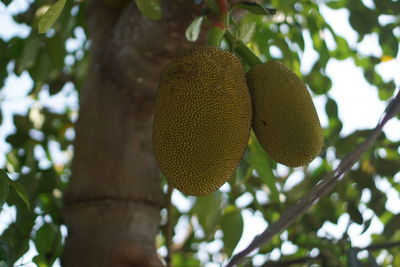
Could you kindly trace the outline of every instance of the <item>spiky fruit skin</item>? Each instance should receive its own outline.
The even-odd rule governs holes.
[[[156,100],[156,107],[153,125],[153,148],[156,160],[162,172],[166,177],[171,185],[187,195],[202,196],[213,192],[225,183],[233,173],[241,160],[248,142],[251,128],[251,100],[242,66],[238,58],[233,54],[216,47],[206,46],[201,46],[186,51],[172,61],[163,71]]]
[[[323,144],[323,134],[319,119],[310,94],[305,85],[297,75],[278,61],[271,61],[267,63],[258,65],[251,68],[246,75],[248,85],[251,95],[253,103],[253,115],[252,126],[258,140],[272,159],[282,164],[292,167],[307,165],[319,154]]]

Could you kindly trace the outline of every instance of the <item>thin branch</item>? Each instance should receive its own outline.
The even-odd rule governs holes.
[[[290,266],[294,264],[307,263],[312,261],[316,261],[320,259],[321,258],[319,254],[318,256],[314,257],[305,257],[287,260],[279,261],[273,261],[267,262],[262,265],[262,267],[279,267]]]
[[[171,266],[171,258],[172,250],[171,252],[172,242],[173,227],[171,209],[172,205],[171,200],[173,188],[172,184],[168,184],[167,199],[166,210],[167,208],[167,215],[166,234],[166,241],[167,255],[165,259],[166,262],[166,266],[169,267]]]
[[[400,241],[396,241],[398,242],[388,242],[382,243],[372,244],[363,248],[352,248],[355,249],[357,251],[361,251],[366,250],[370,251],[384,249],[389,249],[395,247],[400,246]]]
[[[308,256],[278,261],[270,261],[266,262],[261,266],[264,267],[278,267],[289,266],[293,264],[306,263],[314,261],[321,259],[321,254],[318,255],[314,257],[312,257]],[[352,249],[356,251],[357,252],[365,250],[371,251],[375,250],[384,249],[389,249],[395,247],[400,246],[400,241],[396,241],[398,242],[389,242],[373,244],[370,245],[365,247],[358,247],[360,248],[353,247]]]
[[[321,259],[321,254],[318,255],[314,257],[312,257],[308,256],[278,261],[270,261],[266,262],[261,266],[264,267],[278,267],[289,266],[293,264],[306,263],[307,263]],[[395,247],[400,246],[400,241],[396,241],[398,242],[389,242],[373,244],[369,245],[369,246],[357,248],[355,247],[351,248],[357,252],[365,250],[371,251],[376,250],[385,249],[389,249]]]
[[[263,244],[272,239],[272,237],[286,229],[301,216],[303,215],[323,197],[327,195],[335,186],[338,182],[342,180],[344,174],[358,161],[360,157],[368,148],[372,146],[377,138],[380,134],[385,124],[400,111],[400,89],[396,96],[388,105],[380,121],[367,139],[361,144],[351,153],[346,156],[339,164],[336,169],[323,178],[323,180],[313,187],[310,192],[294,205],[285,211],[281,216],[279,220],[267,227],[265,231],[259,235],[255,237],[248,247],[231,258],[226,267],[231,267],[240,263],[249,253],[258,248]]]

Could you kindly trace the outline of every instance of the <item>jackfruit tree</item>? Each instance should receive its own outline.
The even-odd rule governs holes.
[[[399,76],[400,4],[398,0],[264,0],[247,1],[233,0],[86,0],[1,0],[0,5],[0,139],[0,266],[311,266],[400,266],[400,195]]]

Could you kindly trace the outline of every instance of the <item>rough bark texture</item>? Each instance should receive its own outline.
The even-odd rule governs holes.
[[[184,31],[195,15],[199,7],[194,5],[194,1],[182,0],[164,1],[164,18],[156,22],[143,17],[137,9],[133,1],[121,9],[112,8],[101,1],[92,0],[87,8],[89,30],[92,43],[91,54],[92,60],[84,88],[80,96],[80,115],[76,127],[75,153],[71,181],[65,197],[65,219],[69,230],[63,257],[63,266],[162,266],[155,249],[155,237],[158,231],[160,219],[159,211],[164,202],[160,186],[159,173],[152,154],[151,143],[151,133],[155,94],[160,73],[164,65],[182,49],[192,46],[184,38]]]

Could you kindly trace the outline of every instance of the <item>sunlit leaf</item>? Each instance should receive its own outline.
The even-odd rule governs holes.
[[[53,4],[51,5],[44,15],[41,16],[38,25],[38,29],[39,33],[46,33],[53,25],[62,12],[66,2],[66,0],[58,0]]]
[[[382,56],[380,57],[382,58],[380,58],[382,62],[385,62],[390,61],[394,59],[392,56],[384,55]]]
[[[337,47],[333,54],[334,54],[335,58],[340,59],[338,60],[343,60],[351,56],[352,54],[351,48],[350,48],[346,39],[340,36],[336,35],[335,38],[336,43]]]
[[[204,17],[200,16],[201,17],[196,17],[185,31],[185,35],[188,41],[194,42],[198,39],[201,28],[202,23],[204,19]]]
[[[37,256],[33,257],[32,261],[36,264],[37,267],[48,267],[49,265],[48,261],[46,260],[46,256],[44,255],[35,255]]]
[[[248,43],[252,37],[256,28],[256,23],[254,19],[254,15],[250,14],[248,14],[242,18],[239,23],[238,32],[239,30],[238,38],[244,42],[244,43]]]
[[[326,5],[331,8],[334,9],[338,9],[346,7],[348,3],[347,2],[346,0],[334,0],[327,2]]]

